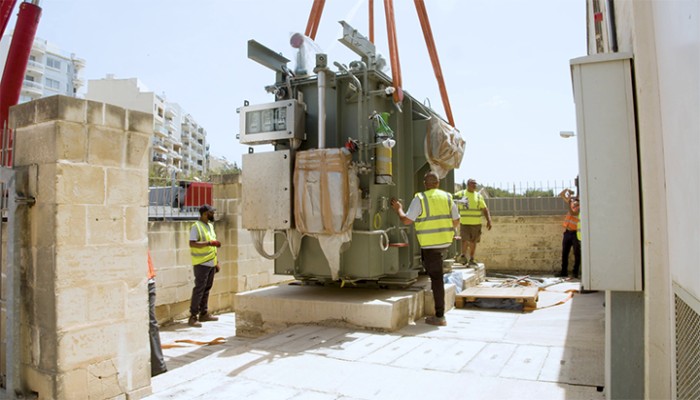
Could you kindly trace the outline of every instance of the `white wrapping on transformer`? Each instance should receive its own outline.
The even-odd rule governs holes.
[[[451,126],[439,117],[432,115],[427,124],[427,130],[425,140],[425,155],[430,165],[433,172],[437,173],[440,179],[444,178],[450,171],[459,167],[463,158],[465,147],[465,142],[460,133],[457,129]]]
[[[352,239],[352,225],[356,216],[359,197],[359,181],[355,170],[351,165],[351,156],[341,149],[314,149],[306,151],[298,152],[296,156],[294,175],[294,213],[296,229],[302,234],[312,236],[317,238],[329,264],[332,279],[338,279],[341,246]]]

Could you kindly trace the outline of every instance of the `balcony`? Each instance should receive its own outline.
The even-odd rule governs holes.
[[[80,70],[86,67],[86,63],[85,59],[76,57],[72,57],[72,61],[76,69],[76,70]]]
[[[164,167],[166,167],[167,159],[164,157],[158,155],[154,155],[152,159],[153,163],[153,164],[158,165]]]
[[[165,145],[162,141],[158,140],[157,140],[153,142],[153,149],[154,153],[167,153],[168,151],[167,147]]]
[[[175,117],[176,117],[176,113],[174,109],[175,108],[169,107],[171,106],[166,106],[165,111],[165,117],[170,120]]]
[[[165,138],[168,137],[168,134],[163,125],[159,123],[155,123],[154,126],[154,133],[155,133],[157,137]]]
[[[23,90],[30,94],[39,95],[39,96],[43,95],[43,85],[34,81],[24,80],[22,90]]]
[[[77,89],[78,89],[84,86],[85,84],[84,80],[83,79],[78,77],[74,77],[72,81],[73,86]]]
[[[40,54],[45,54],[46,52],[46,42],[43,40],[35,39],[33,43],[32,48],[31,50],[36,52]]]
[[[41,63],[35,61],[29,60],[28,59],[27,68],[27,73],[32,72],[39,75],[39,76],[43,75],[45,70],[45,66]]]

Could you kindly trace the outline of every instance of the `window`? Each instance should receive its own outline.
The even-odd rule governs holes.
[[[58,60],[53,58],[48,57],[47,60],[47,66],[53,68],[57,69],[61,69],[61,61]]]
[[[58,81],[47,77],[45,80],[45,86],[48,88],[56,90],[59,90],[60,86],[60,82]]]

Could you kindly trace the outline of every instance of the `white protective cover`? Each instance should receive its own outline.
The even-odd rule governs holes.
[[[332,279],[338,279],[341,246],[352,239],[352,227],[359,199],[359,181],[355,170],[351,165],[351,156],[342,149],[314,149],[306,151],[298,152],[296,156],[294,175],[294,212],[296,228],[301,234],[316,237],[329,263]]]
[[[430,165],[433,172],[437,173],[440,179],[444,178],[450,171],[459,167],[463,158],[465,147],[465,142],[460,133],[457,129],[451,126],[439,117],[432,115],[427,124],[427,130],[425,140],[425,155]]]

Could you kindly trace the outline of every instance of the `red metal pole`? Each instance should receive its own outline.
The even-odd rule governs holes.
[[[30,54],[41,14],[41,8],[37,5],[30,3],[21,3],[17,21],[11,43],[9,48],[7,60],[0,84],[0,128],[5,127],[8,121],[9,108],[18,103]],[[7,130],[2,133],[1,140],[4,157],[2,164],[9,167],[13,166],[12,153],[12,135],[8,126]],[[8,132],[8,138],[4,137],[4,132]]]
[[[5,30],[10,18],[12,10],[13,10],[17,0],[0,0],[0,38],[4,34]]]

